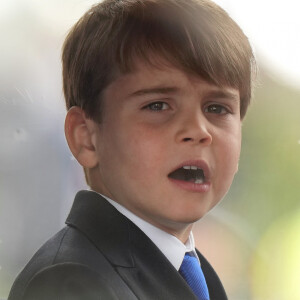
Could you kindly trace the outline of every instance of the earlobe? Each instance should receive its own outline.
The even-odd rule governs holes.
[[[65,123],[65,134],[67,142],[71,151],[73,155],[76,159],[83,167],[88,168],[94,168],[98,163],[94,141],[93,136],[94,132],[87,124],[88,120],[84,112],[81,108],[74,106],[68,112],[66,116]]]

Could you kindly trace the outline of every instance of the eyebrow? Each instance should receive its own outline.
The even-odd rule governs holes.
[[[153,87],[155,88],[151,88],[141,89],[136,91],[129,95],[129,97],[134,96],[139,96],[153,94],[168,94],[178,92],[179,89],[176,87]]]
[[[223,90],[218,90],[214,91],[210,91],[209,93],[207,93],[205,97],[208,98],[226,99],[231,100],[238,102],[240,99],[239,94],[236,94],[229,91]]]
[[[175,93],[179,91],[179,87],[155,87],[151,88],[147,88],[138,90],[130,94],[129,93],[129,97],[148,95],[155,94],[168,94]],[[229,91],[224,90],[220,89],[221,90],[213,90],[206,93],[204,97],[207,98],[226,99],[238,102],[240,99],[239,95],[236,94]]]

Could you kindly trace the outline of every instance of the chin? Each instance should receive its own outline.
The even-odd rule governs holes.
[[[182,224],[191,224],[196,222],[206,215],[207,214],[209,210],[198,211],[192,210],[191,211],[185,212],[181,212],[175,216],[174,215],[172,219],[175,223]]]

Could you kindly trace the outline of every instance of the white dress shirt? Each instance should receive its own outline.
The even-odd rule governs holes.
[[[199,260],[195,250],[195,245],[193,235],[191,231],[188,239],[186,243],[184,244],[178,239],[174,236],[158,228],[142,219],[127,209],[123,206],[104,195],[100,194],[103,197],[112,205],[122,214],[130,220],[144,232],[160,250],[166,257],[175,268],[178,271],[182,263],[184,256],[186,252],[192,252],[195,257]]]

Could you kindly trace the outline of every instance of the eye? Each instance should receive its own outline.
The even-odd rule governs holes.
[[[154,102],[152,103],[151,103],[144,107],[144,109],[147,109],[153,111],[161,111],[169,109],[170,107],[167,103],[163,102]]]
[[[212,104],[210,105],[205,108],[205,112],[209,113],[216,114],[224,115],[230,113],[230,112],[227,108],[222,105],[216,104]]]

